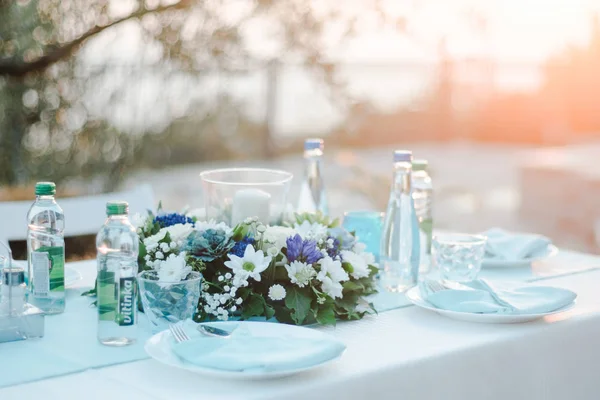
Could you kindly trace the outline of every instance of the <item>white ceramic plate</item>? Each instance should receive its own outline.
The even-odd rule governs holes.
[[[421,296],[418,285],[406,292],[407,299],[417,306],[437,313],[452,319],[469,322],[481,323],[508,324],[529,322],[546,316],[563,312],[571,308],[575,305],[575,301],[564,307],[554,311],[546,313],[510,315],[502,314],[485,314],[461,312],[452,311],[440,309],[425,301]]]
[[[540,252],[534,256],[520,260],[513,261],[490,258],[484,258],[482,264],[482,268],[505,268],[526,267],[530,266],[533,262],[543,260],[555,256],[559,251],[557,247],[553,245],[549,245],[546,249]]]
[[[76,270],[66,265],[65,268],[65,288],[70,288],[79,281],[82,280],[82,275]],[[26,275],[27,273],[27,262],[14,260],[12,262],[13,265],[17,265],[24,268]]]
[[[343,352],[325,362],[309,367],[282,371],[266,372],[251,371],[247,372],[237,372],[206,368],[184,362],[171,351],[171,346],[174,340],[169,329],[153,335],[145,344],[145,351],[152,358],[164,364],[197,373],[209,377],[244,380],[258,380],[276,378],[292,375],[326,365],[342,356]],[[238,322],[230,321],[226,322],[212,322],[206,324],[231,331],[241,324],[253,335],[271,337],[280,337],[284,336],[298,338],[322,339],[329,336],[318,330],[308,328],[276,323],[244,321]]]

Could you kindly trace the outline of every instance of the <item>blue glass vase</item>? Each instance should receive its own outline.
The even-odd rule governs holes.
[[[354,232],[360,241],[366,245],[366,250],[374,255],[377,262],[379,261],[380,243],[383,224],[383,213],[376,211],[353,211],[345,213],[342,227],[350,232]]]

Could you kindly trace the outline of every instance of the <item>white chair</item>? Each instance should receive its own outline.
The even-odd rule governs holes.
[[[155,208],[153,192],[150,185],[146,184],[130,190],[98,195],[56,199],[65,213],[65,226],[64,237],[70,237],[93,234],[97,233],[106,218],[106,202],[114,200],[123,200],[129,202],[130,213],[144,213]],[[25,240],[27,235],[27,226],[26,215],[34,199],[30,201],[6,202],[0,202],[0,240],[8,244],[8,241]]]

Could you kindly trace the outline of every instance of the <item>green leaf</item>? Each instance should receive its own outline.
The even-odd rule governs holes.
[[[347,262],[343,262],[342,265],[343,269],[349,274],[353,273],[354,271],[354,270],[353,266],[349,263]]]
[[[322,325],[335,325],[336,321],[335,312],[333,303],[329,303],[324,305],[319,308],[315,316],[318,323]]]
[[[292,310],[291,316],[296,324],[301,325],[305,320],[311,308],[311,303],[312,299],[306,291],[300,288],[293,286],[288,289],[285,300],[285,306]]]
[[[267,304],[265,304],[264,310],[265,316],[267,320],[271,319],[275,314],[275,311],[273,307]]]
[[[342,284],[344,291],[349,291],[347,292],[354,291],[360,291],[364,290],[364,286],[359,282],[361,281],[347,281]]]
[[[252,293],[247,302],[243,305],[242,314],[242,319],[248,319],[254,316],[262,316],[265,310],[266,304],[264,298],[260,295]]]

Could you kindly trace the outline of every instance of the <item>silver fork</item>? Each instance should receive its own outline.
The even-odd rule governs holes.
[[[190,340],[189,336],[187,335],[180,324],[171,324],[170,323],[169,328],[175,340],[179,343]]]
[[[431,280],[426,280],[425,283],[429,290],[433,293],[439,292],[448,289],[444,287],[440,282]]]

